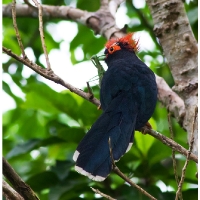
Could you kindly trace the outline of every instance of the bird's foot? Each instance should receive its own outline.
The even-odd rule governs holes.
[[[148,131],[148,129],[152,129],[152,127],[150,123],[148,122],[139,130],[142,134],[146,135]]]

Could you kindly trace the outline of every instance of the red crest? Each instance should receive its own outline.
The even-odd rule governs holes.
[[[139,40],[140,39],[135,40],[137,39],[133,39],[133,37],[134,33],[128,33],[128,34],[121,38],[112,38],[107,42],[105,46],[106,46],[107,49],[109,49],[113,44],[117,42],[120,43],[124,44],[126,43],[128,44],[128,48],[130,48],[134,50],[136,53],[139,49],[139,44],[138,46]]]

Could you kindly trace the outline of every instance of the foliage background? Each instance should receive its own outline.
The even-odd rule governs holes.
[[[89,199],[102,198],[98,195],[94,194],[90,188],[91,186],[118,199],[141,199],[143,200],[148,199],[136,190],[130,187],[119,177],[113,173],[102,183],[94,182],[74,171],[74,163],[72,159],[73,154],[78,144],[84,135],[100,114],[95,106],[76,95],[64,89],[60,93],[52,89],[49,85],[44,83],[42,78],[34,72],[28,77],[25,77],[23,71],[26,67],[12,59],[7,59],[3,64],[3,77],[9,77],[13,80],[13,85],[17,85],[20,89],[23,95],[18,95],[17,91],[9,84],[8,79],[3,79],[3,90],[14,100],[16,107],[3,113],[3,154],[12,166],[17,172],[32,188],[38,195],[41,200]],[[171,155],[171,149],[161,143],[152,137],[136,132],[133,147],[116,165],[135,182],[154,196],[159,199],[174,199],[177,186],[175,181]],[[90,29],[77,23],[78,32],[70,43],[71,62],[75,65],[81,62],[88,60],[93,55],[99,53],[102,49],[106,40],[101,37],[96,37]],[[37,63],[43,66],[40,57],[43,54],[38,29],[38,19],[24,18],[18,18],[17,21],[24,46],[32,48]],[[158,75],[163,77],[170,86],[173,86],[173,80],[168,67],[163,57],[161,49],[156,42],[155,47],[153,51],[140,51],[138,55],[143,61],[147,62],[151,69]],[[153,24],[147,5],[140,9],[145,20],[142,20],[140,15],[135,8],[135,0],[131,1],[127,0],[125,4],[127,16],[131,22],[137,21],[139,23],[132,23],[128,24],[128,32],[144,30],[153,37],[151,29],[147,27],[146,22],[153,28]],[[197,199],[197,181],[195,174],[197,170],[194,162],[189,162],[183,187],[183,195],[184,199]],[[167,109],[158,102],[156,109],[150,121],[154,129],[169,137],[169,132],[167,116]],[[8,48],[19,54],[20,52],[13,27],[12,19],[3,18],[3,45]],[[88,0],[86,5],[85,0],[67,0],[63,1],[49,0],[43,0],[41,3],[51,5],[67,5],[72,4],[81,9],[91,11],[96,11],[100,5],[99,1]],[[198,22],[197,15],[197,1],[185,2],[185,6],[194,34],[197,39],[197,26]],[[172,120],[175,140],[184,147],[188,149],[187,139],[187,135],[175,120]],[[45,27],[45,40],[49,51],[60,48],[62,41],[55,40],[53,35]],[[185,159],[182,155],[176,154],[178,169],[178,173],[180,176]],[[76,50],[80,46],[84,53],[83,60],[77,59]],[[44,27],[51,23],[58,23],[62,20],[54,19],[49,19],[44,21]],[[93,86],[93,90],[95,97],[99,98],[99,86]],[[8,0],[4,0],[3,4],[10,3]]]

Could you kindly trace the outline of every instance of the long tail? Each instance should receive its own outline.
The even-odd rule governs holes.
[[[74,154],[73,159],[76,163],[75,170],[84,175],[96,181],[102,181],[108,176],[112,169],[112,165],[110,156],[109,145],[108,140],[111,139],[111,146],[114,160],[117,161],[123,156],[125,152],[131,148],[133,141],[133,136],[137,110],[135,110],[136,106],[134,104],[133,99],[126,94],[122,93],[116,97],[93,125],[86,135],[82,140],[78,146]]]

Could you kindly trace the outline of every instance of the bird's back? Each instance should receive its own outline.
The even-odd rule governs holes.
[[[119,95],[121,91],[127,91],[128,93],[132,93],[133,99],[136,103],[138,110],[136,122],[135,129],[140,129],[149,119],[153,113],[156,104],[157,94],[157,88],[154,74],[135,54],[135,53],[124,50],[115,53],[111,60],[107,60],[108,68],[102,80],[100,95],[101,104],[104,111],[108,105],[109,106],[110,102]]]

